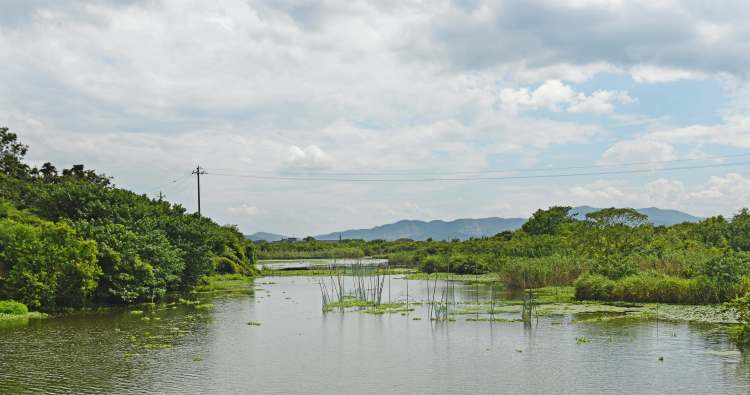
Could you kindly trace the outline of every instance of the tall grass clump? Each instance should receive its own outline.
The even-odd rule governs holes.
[[[586,260],[571,256],[565,256],[553,255],[535,258],[514,258],[503,263],[500,270],[500,275],[505,285],[512,289],[541,288],[541,287],[570,285],[574,282],[576,278],[588,268],[589,264]]]
[[[28,308],[25,304],[11,300],[0,300],[0,314],[15,315],[25,315],[29,313]]]
[[[702,304],[721,303],[731,299],[742,293],[750,283],[750,278],[745,278],[736,283],[724,283],[714,278],[704,275],[691,278],[683,278],[652,272],[643,272],[638,274],[625,277],[615,280],[596,274],[587,274],[580,277],[574,283],[576,300],[583,300],[677,303],[686,304]]]

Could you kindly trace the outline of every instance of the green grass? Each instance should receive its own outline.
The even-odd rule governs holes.
[[[220,274],[201,277],[199,284],[195,287],[194,291],[200,293],[236,292],[247,293],[252,293],[253,291],[251,285],[254,279],[253,277],[246,276],[239,274]]]
[[[261,272],[261,276],[266,277],[270,277],[275,276],[279,277],[302,276],[325,277],[333,275],[340,275],[351,276],[351,270],[344,268],[337,269],[319,268],[312,268],[310,269],[275,270],[265,270]],[[383,274],[400,275],[416,273],[415,269],[401,268],[394,268],[386,269],[380,268],[373,272],[373,274]]]
[[[412,273],[405,276],[406,279],[411,280],[444,280],[461,281],[467,283],[481,283],[485,284],[496,283],[500,288],[502,284],[500,277],[494,273],[488,273],[476,275],[474,274],[457,274],[444,272],[426,273],[419,272],[417,273]]]
[[[735,284],[724,284],[705,276],[699,276],[691,278],[682,278],[650,272],[643,272],[615,280],[599,275],[583,275],[574,282],[576,299],[581,300],[673,303],[694,304],[710,304],[724,302],[738,295],[739,291],[739,286]]]

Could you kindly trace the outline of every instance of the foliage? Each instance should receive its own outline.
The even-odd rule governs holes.
[[[97,248],[94,241],[79,239],[72,227],[65,223],[44,222],[38,225],[23,224],[9,219],[0,219],[0,295],[20,301],[33,308],[82,305],[96,287],[101,270],[96,261]]]
[[[25,304],[11,300],[0,300],[0,314],[17,315],[24,315],[28,313],[28,308]]]
[[[217,272],[227,272],[249,275],[255,275],[256,247],[234,227],[218,225],[209,219],[196,214],[189,214],[183,207],[115,187],[109,178],[81,165],[59,171],[49,162],[36,169],[22,163],[28,148],[18,141],[18,136],[0,127],[0,296],[16,298],[32,307],[49,309],[93,303],[129,303],[160,298],[168,291],[193,288],[201,277]]]
[[[534,258],[516,258],[508,260],[501,265],[500,274],[506,286],[513,289],[539,288],[549,286],[559,286],[571,284],[581,273],[585,271],[589,264],[587,261],[573,256],[563,256],[553,255],[553,256]]]
[[[551,235],[557,234],[561,231],[562,227],[566,224],[572,223],[574,220],[569,213],[572,207],[554,206],[546,210],[537,210],[527,222],[522,227],[523,231],[531,235],[540,235],[544,234]]]
[[[744,295],[733,300],[727,303],[727,308],[735,312],[737,316],[739,324],[730,329],[730,337],[735,344],[744,351],[750,349],[750,293],[745,293]]]
[[[577,300],[594,300],[640,302],[685,303],[692,304],[721,303],[737,295],[743,288],[738,284],[726,285],[706,276],[699,276],[687,279],[650,272],[642,272],[637,274],[613,280],[601,275],[591,274],[583,275],[574,282]]]

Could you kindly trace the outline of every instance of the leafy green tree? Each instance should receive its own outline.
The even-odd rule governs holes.
[[[744,208],[734,216],[729,226],[728,233],[729,245],[734,249],[740,251],[750,251],[750,211],[746,208]]]
[[[14,133],[10,132],[7,127],[0,127],[0,173],[10,176],[19,177],[27,177],[29,172],[29,167],[21,162],[27,152],[28,147],[18,141],[18,136]]]
[[[600,227],[610,227],[618,225],[622,225],[634,227],[638,227],[644,225],[648,222],[648,216],[640,213],[632,208],[607,208],[594,212],[586,214],[586,220],[595,226]]]
[[[80,239],[67,223],[59,223],[41,222],[37,225],[20,223],[10,219],[0,219],[0,287],[0,293],[3,297],[20,301],[32,308],[51,309],[60,306],[82,306],[96,287],[101,270],[96,261],[96,242]]]
[[[162,297],[168,290],[175,290],[179,288],[184,263],[182,259],[183,251],[171,245],[163,232],[153,230],[149,232],[136,233],[119,224],[111,224],[95,225],[84,221],[77,225],[81,234],[96,241],[98,246],[97,260],[101,266],[103,273],[97,289],[97,296],[102,300],[120,303],[129,303],[137,301],[152,300]]]
[[[563,206],[553,206],[546,210],[537,210],[527,222],[522,226],[522,230],[528,234],[533,235],[553,235],[559,233],[563,225],[568,224],[574,221],[570,214],[571,207]]]
[[[718,247],[725,247],[728,245],[728,241],[727,237],[729,233],[730,225],[728,221],[722,216],[718,216],[707,218],[696,225],[695,226],[695,230],[701,242],[707,246]]]

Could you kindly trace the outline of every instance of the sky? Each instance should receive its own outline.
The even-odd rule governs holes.
[[[30,146],[28,161],[36,166],[49,161],[61,168],[80,163],[111,176],[115,185],[154,197],[160,191],[192,212],[197,209],[194,167],[203,166],[207,174],[201,177],[202,213],[221,223],[237,224],[245,233],[263,231],[300,236],[378,225],[404,219],[443,219],[523,216],[552,205],[580,205],[672,208],[700,216],[731,215],[750,201],[750,29],[750,8],[745,1],[637,0],[420,1],[162,0],[96,1],[0,0],[0,121]]]

